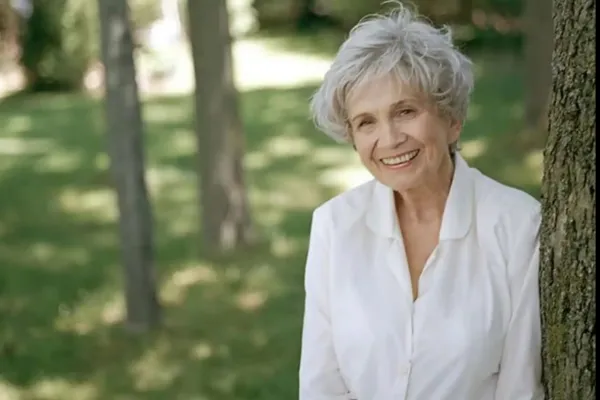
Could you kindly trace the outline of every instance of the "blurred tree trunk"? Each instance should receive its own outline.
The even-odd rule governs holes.
[[[106,102],[109,154],[111,161],[111,171],[116,187],[118,201],[121,250],[125,269],[127,324],[130,329],[137,331],[144,331],[157,324],[160,318],[160,312],[156,294],[153,261],[153,234],[151,210],[146,187],[144,173],[143,130],[133,54],[133,49],[127,4],[124,0],[98,0],[101,29],[102,55],[105,68]]]
[[[549,121],[549,135],[545,153],[542,198],[541,260],[540,271],[543,340],[542,346],[546,400],[595,400],[595,374],[596,370],[595,339],[596,310],[595,301],[596,250],[595,237],[596,143],[595,86],[595,0],[557,0],[554,4],[554,18],[555,40],[552,64],[553,70],[553,82]]]
[[[243,171],[244,140],[243,127],[240,119],[236,87],[234,83],[231,38],[226,3],[221,0],[188,0],[188,8],[190,39],[194,64],[196,88],[195,94],[196,128],[200,173],[200,196],[203,238],[205,250],[217,252],[229,250],[252,240],[252,227]]]
[[[1,68],[2,58],[15,50],[13,50],[18,41],[19,32],[18,21],[18,16],[12,7],[9,0],[0,0],[0,66]]]
[[[543,140],[547,137],[547,121],[549,100],[552,82],[551,67],[553,41],[552,0],[525,0],[525,16],[524,20],[525,38],[525,80],[526,84],[525,91],[525,126],[528,134],[540,135]]]

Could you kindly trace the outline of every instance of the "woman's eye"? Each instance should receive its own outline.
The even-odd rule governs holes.
[[[370,125],[373,122],[370,120],[363,120],[359,122],[358,126],[359,128]]]
[[[415,112],[414,111],[413,109],[402,109],[398,111],[398,115],[402,116],[406,116],[411,115]]]

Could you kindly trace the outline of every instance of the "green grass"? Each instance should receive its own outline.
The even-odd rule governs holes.
[[[264,89],[242,93],[243,114],[247,133],[247,171],[254,216],[264,239],[262,244],[246,252],[208,261],[199,252],[194,146],[191,99],[187,96],[145,100],[144,109],[147,132],[148,175],[156,222],[157,262],[165,320],[162,329],[142,337],[129,336],[122,329],[122,286],[115,220],[115,200],[110,186],[103,128],[103,107],[99,101],[75,95],[49,95],[9,99],[0,104],[0,310],[0,398],[32,400],[57,399],[283,400],[297,398],[297,372],[303,298],[303,268],[311,211],[318,204],[342,190],[342,180],[334,185],[336,173],[358,162],[352,149],[335,144],[313,129],[307,115],[307,101],[314,86],[291,89]],[[463,152],[473,165],[495,178],[539,195],[539,153],[519,137],[522,97],[518,61],[506,55],[478,55],[478,82],[470,116],[463,133]]]

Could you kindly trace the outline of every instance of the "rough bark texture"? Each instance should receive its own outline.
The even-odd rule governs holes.
[[[527,129],[534,132],[541,131],[545,133],[547,128],[548,106],[552,82],[551,65],[553,42],[552,0],[525,0],[525,61],[526,82],[525,121]]]
[[[543,220],[541,234],[541,259],[540,274],[543,336],[542,341],[544,383],[548,400],[595,400],[595,329],[596,317],[595,294],[595,265],[596,261],[595,230],[595,142],[595,0],[555,0],[554,5],[554,21],[555,43],[552,63],[553,81],[550,112],[549,136],[545,153],[542,195]]]
[[[143,131],[134,64],[132,41],[128,17],[127,3],[122,0],[98,0],[101,25],[102,53],[105,68],[106,104],[109,152],[112,176],[116,187],[118,201],[121,250],[124,263],[126,290],[127,324],[131,330],[143,331],[158,323],[160,314],[155,288],[155,279],[153,265],[153,240],[151,212],[144,175]]]
[[[217,252],[233,249],[239,245],[249,242],[253,237],[243,171],[244,139],[233,75],[231,40],[226,3],[221,0],[188,0],[188,8],[190,33],[196,84],[195,98],[196,102],[196,131],[199,149],[200,183],[200,195],[203,237],[206,251]]]

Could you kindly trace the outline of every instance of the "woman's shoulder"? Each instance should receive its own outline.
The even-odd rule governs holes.
[[[525,243],[533,249],[538,240],[541,220],[540,204],[534,197],[519,189],[505,185],[479,172],[475,172],[474,183],[476,203],[478,232],[488,245],[498,250],[505,262],[513,258]]]
[[[516,222],[529,220],[538,218],[540,213],[540,205],[539,201],[529,194],[522,190],[504,184],[484,174],[477,170],[474,170],[475,192],[476,204],[480,214],[490,217],[497,217],[492,219],[503,220],[510,219]]]

